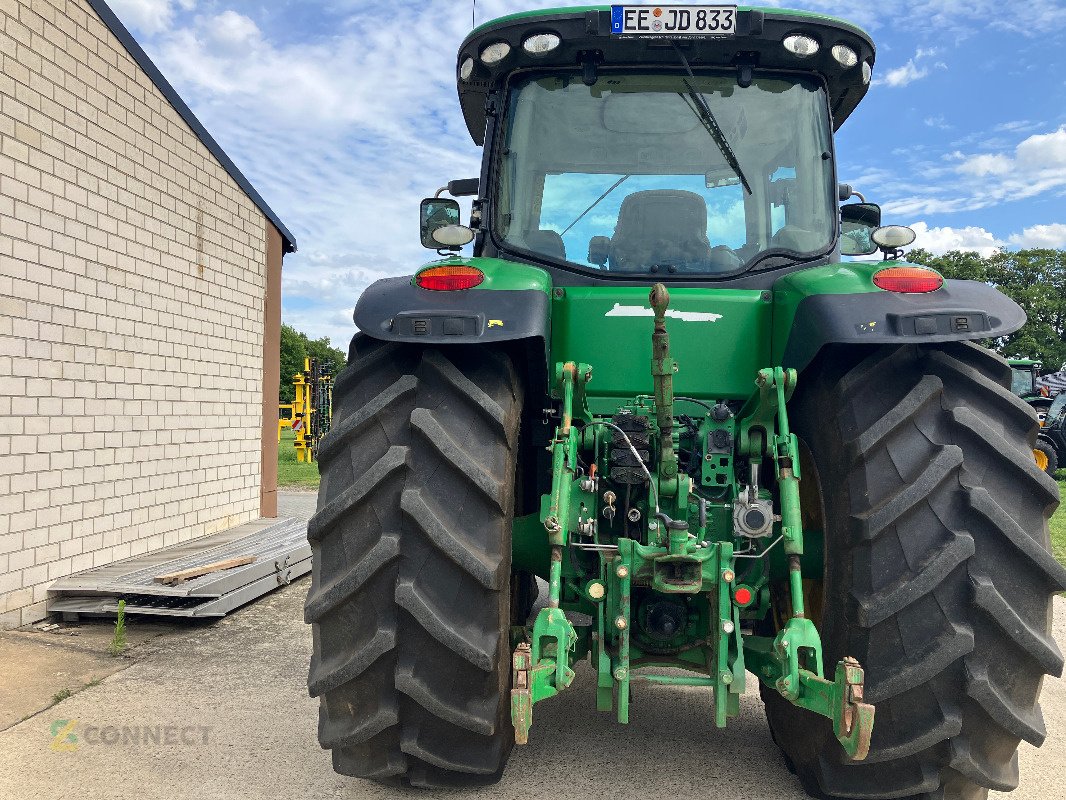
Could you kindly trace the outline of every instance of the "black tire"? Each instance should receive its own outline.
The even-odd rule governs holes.
[[[871,753],[864,762],[851,762],[833,736],[828,720],[803,712],[764,686],[762,692],[773,737],[811,796],[820,797],[979,800],[991,789],[1006,791],[1018,785],[1017,750],[1020,739],[1040,745],[1046,734],[1037,700],[1044,674],[1061,675],[1064,660],[1049,633],[1053,593],[1066,587],[1066,572],[1049,553],[1048,519],[1059,503],[1057,486],[1034,463],[1035,419],[1032,410],[1009,391],[1011,372],[1005,361],[975,344],[953,343],[935,347],[882,348],[859,359],[849,350],[832,351],[802,377],[790,409],[793,428],[810,450],[814,465],[803,477],[824,486],[821,512],[826,527],[826,562],[821,629],[828,672],[843,656],[856,656],[866,670],[866,699],[877,707]]]
[[[1034,447],[1034,453],[1037,451],[1041,452],[1047,460],[1047,465],[1043,470],[1050,476],[1054,476],[1059,466],[1057,452],[1052,444],[1048,441],[1042,438],[1038,438]]]
[[[305,620],[313,625],[313,652],[308,681],[310,695],[321,697],[318,734],[321,746],[332,750],[334,769],[341,774],[421,787],[466,787],[492,784],[500,778],[514,741],[510,716],[510,542],[522,391],[510,359],[486,347],[421,348],[376,341],[359,334],[353,341],[348,366],[336,380],[334,425],[318,452],[322,478],[317,511],[307,530],[313,550],[312,582],[305,608]]]

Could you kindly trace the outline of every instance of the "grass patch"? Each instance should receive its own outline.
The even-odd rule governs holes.
[[[318,489],[320,480],[317,463],[301,463],[297,461],[297,453],[294,445],[295,435],[289,428],[282,431],[278,455],[278,484],[280,488]]]
[[[73,696],[76,692],[68,687],[64,687],[53,695],[50,703],[46,708],[51,708],[63,701]],[[94,677],[76,691],[94,687],[102,683],[103,678]],[[28,714],[20,719],[19,723],[23,722],[42,712],[36,711]]]
[[[125,622],[125,600],[119,600],[113,638],[108,646],[108,651],[112,656],[116,657],[122,654],[128,646]]]

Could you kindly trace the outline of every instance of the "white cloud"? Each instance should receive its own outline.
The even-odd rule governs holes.
[[[939,255],[952,251],[978,252],[982,257],[987,257],[1003,247],[1005,243],[997,239],[995,235],[983,228],[974,226],[959,228],[947,227],[931,227],[923,220],[910,225],[918,235],[914,246]]]
[[[285,323],[308,335],[312,339],[329,338],[331,345],[347,353],[351,339],[356,331],[353,320],[355,298],[353,297],[347,306],[334,307],[326,303],[312,309],[300,310],[286,310],[283,319]]]
[[[1060,223],[1034,225],[1025,229],[1019,234],[1014,234],[1009,237],[1010,244],[1023,248],[1038,248],[1057,249],[1066,248],[1066,224]]]
[[[947,65],[942,61],[931,61],[939,52],[936,48],[924,49],[919,47],[916,51],[914,56],[901,66],[890,70],[881,77],[875,81],[875,85],[884,85],[894,88],[900,88],[928,76],[931,68],[947,69]]]
[[[985,257],[1008,246],[1020,248],[1040,248],[1053,249],[1066,248],[1066,224],[1056,223],[1035,225],[1009,236],[1004,241],[985,228],[974,226],[957,228],[948,226],[931,227],[924,220],[910,224],[918,235],[914,246],[941,255],[950,251],[976,252]]]
[[[995,126],[992,130],[995,132],[1007,132],[1012,133],[1027,132],[1042,127],[1045,123],[1026,120],[1015,120],[1002,123]]]
[[[990,175],[1005,175],[1010,173],[1013,167],[1012,158],[1002,154],[980,154],[969,157],[964,157],[962,161],[957,167],[957,171],[963,174],[979,177]]]
[[[918,67],[914,59],[910,59],[902,66],[888,71],[877,83],[886,85],[895,88],[905,86],[915,81],[927,76],[929,71],[927,67]]]
[[[190,11],[195,5],[195,0],[110,0],[109,5],[124,24],[143,33],[152,34],[165,30],[172,22],[176,7]]]
[[[1066,187],[1066,125],[1051,133],[1032,135],[1017,145],[1013,156],[1005,153],[966,156],[955,168],[963,177],[975,179],[971,186],[973,201],[970,208],[982,208],[1003,201],[1023,199]]]
[[[807,0],[803,2],[773,0],[760,4],[805,8],[845,18],[871,31],[879,31],[886,28],[898,28],[903,20],[920,19],[924,30],[936,32],[940,40],[949,37],[956,40],[973,35],[984,29],[990,28],[1034,38],[1049,32],[1057,32],[1066,26],[1066,8],[1060,0],[1031,0],[1026,4],[1024,13],[1005,13],[1006,5],[1000,0],[879,0],[875,2],[842,2],[838,0]]]
[[[906,196],[883,203],[883,207],[886,217],[891,216],[899,217],[904,216],[939,214],[945,214],[968,210],[972,202],[967,198],[954,198],[944,199],[920,195],[918,196]]]
[[[231,10],[227,10],[213,18],[210,28],[210,36],[221,45],[237,47],[262,46],[261,32],[255,22],[248,17]]]
[[[1051,133],[1031,135],[1014,146],[1013,152],[1002,146],[998,152],[966,152],[955,150],[941,155],[938,167],[912,159],[911,165],[922,181],[909,182],[903,179],[882,181],[877,188],[888,199],[883,204],[887,213],[912,217],[980,210],[1002,204],[1050,194],[1066,192],[1066,125]]]
[[[1018,145],[1016,153],[1018,166],[1022,169],[1031,172],[1044,169],[1055,170],[1066,169],[1066,125],[1051,133],[1034,135],[1028,138]]]

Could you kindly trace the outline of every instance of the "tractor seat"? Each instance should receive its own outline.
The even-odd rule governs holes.
[[[679,190],[648,190],[630,194],[623,200],[609,251],[610,270],[615,271],[645,272],[653,265],[673,265],[678,267],[705,268],[711,259],[711,248],[707,234],[708,214],[705,200],[696,193]]]
[[[528,250],[560,260],[566,260],[566,248],[562,238],[558,232],[548,229],[540,229],[528,233],[525,238],[525,245]]]

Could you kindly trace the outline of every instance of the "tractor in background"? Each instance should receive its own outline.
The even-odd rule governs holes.
[[[1012,371],[1012,381],[1011,388],[1014,393],[1032,406],[1042,424],[1052,402],[1052,393],[1049,387],[1040,382],[1042,363],[1029,359],[1010,359],[1008,362]]]
[[[1058,469],[1066,467],[1066,392],[1058,394],[1047,410],[1042,421],[1034,452],[1038,464],[1049,476],[1055,476]]]

